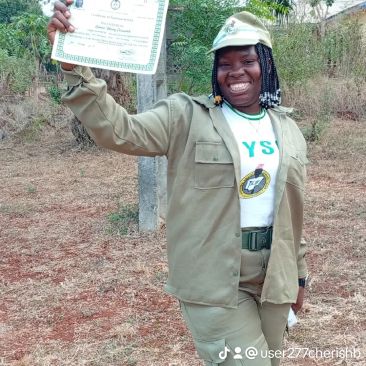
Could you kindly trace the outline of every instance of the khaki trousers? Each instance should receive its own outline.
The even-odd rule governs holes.
[[[260,290],[264,277],[269,255],[260,251],[249,253],[243,249],[242,263],[247,263],[249,257],[251,264],[241,271],[241,277],[246,281],[240,283],[238,309],[201,305],[180,301],[181,311],[187,325],[192,334],[197,352],[201,359],[205,361],[205,366],[278,366],[280,362],[280,354],[289,311],[291,304],[274,304],[266,302],[261,304],[259,300]],[[253,263],[259,264],[263,277],[259,279],[259,269]],[[255,256],[258,260],[253,261]],[[250,275],[248,268],[253,275]],[[246,292],[246,283],[248,288]]]

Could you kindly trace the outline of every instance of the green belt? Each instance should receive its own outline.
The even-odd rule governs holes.
[[[271,246],[272,240],[273,227],[269,227],[265,228],[251,231],[242,231],[242,249],[247,249],[251,251],[257,251],[265,248],[270,250]]]

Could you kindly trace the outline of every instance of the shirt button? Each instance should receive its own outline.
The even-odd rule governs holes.
[[[213,161],[218,161],[218,159],[219,158],[215,157],[214,156]]]
[[[234,277],[237,277],[238,275],[238,271],[234,271],[233,274]]]
[[[240,233],[235,233],[235,235],[236,237],[240,237]]]

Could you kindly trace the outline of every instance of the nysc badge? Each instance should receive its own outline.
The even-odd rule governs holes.
[[[240,181],[240,197],[244,199],[248,199],[253,198],[262,194],[266,191],[270,183],[271,179],[270,174],[266,171],[260,166],[255,169],[255,171],[248,174]]]

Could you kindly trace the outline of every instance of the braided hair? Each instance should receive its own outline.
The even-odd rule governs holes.
[[[259,60],[261,71],[261,90],[259,98],[259,104],[266,109],[277,106],[281,104],[281,95],[277,70],[275,65],[271,48],[268,47],[258,42],[255,47]],[[212,73],[212,90],[215,104],[221,106],[223,102],[223,97],[217,79],[218,56],[216,51],[214,58]]]

